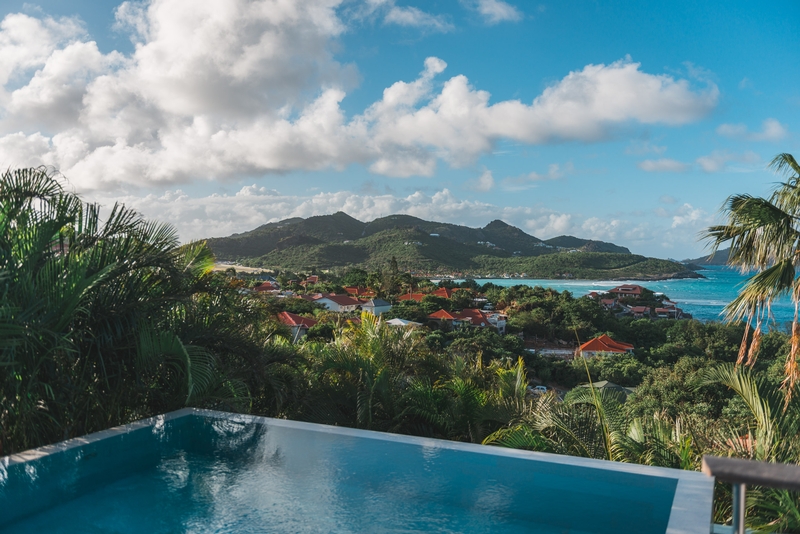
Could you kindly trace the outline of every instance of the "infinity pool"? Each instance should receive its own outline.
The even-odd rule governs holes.
[[[262,533],[373,532],[512,533],[709,533],[713,480],[698,473],[646,467],[279,420],[188,409],[48,447],[0,459],[0,532],[7,533]]]

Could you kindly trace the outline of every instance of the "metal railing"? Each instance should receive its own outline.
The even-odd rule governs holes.
[[[731,483],[733,487],[732,522],[734,534],[745,534],[746,491],[747,485],[754,485],[778,489],[800,491],[800,465],[770,463],[734,458],[707,456],[702,457],[702,472],[723,482]]]

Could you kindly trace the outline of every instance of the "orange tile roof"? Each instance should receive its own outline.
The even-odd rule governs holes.
[[[634,345],[616,341],[604,333],[603,335],[586,342],[579,347],[579,351],[594,352],[624,353],[634,349]]]
[[[399,296],[398,299],[400,301],[414,300],[420,303],[425,296],[425,294],[421,293],[410,293]]]
[[[447,298],[451,298],[454,291],[454,290],[447,288],[441,287],[443,288],[439,288],[431,294],[442,297]]]
[[[436,319],[455,320],[460,318],[455,316],[443,309],[440,310],[429,315],[428,316],[429,318]]]
[[[305,326],[307,329],[317,324],[317,320],[312,318],[303,317],[299,315],[287,311],[283,311],[278,314],[278,318],[280,322],[289,326]]]
[[[375,292],[361,287],[352,286],[348,286],[344,288],[347,293],[352,296],[370,296],[368,297],[376,296]]]

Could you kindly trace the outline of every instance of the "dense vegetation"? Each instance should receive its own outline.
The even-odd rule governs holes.
[[[735,367],[744,330],[743,324],[616,318],[592,299],[540,288],[465,285],[451,300],[427,296],[422,302],[396,307],[395,314],[418,314],[437,307],[464,307],[477,288],[509,315],[510,332],[553,343],[585,340],[604,332],[636,346],[635,354],[573,361],[548,358],[526,351],[519,335],[500,336],[490,329],[397,329],[367,315],[347,318],[300,299],[278,299],[242,292],[243,282],[232,273],[213,273],[211,251],[202,243],[180,245],[172,228],[149,222],[119,205],[106,214],[64,189],[61,180],[40,168],[5,173],[0,179],[0,452],[4,455],[189,405],[478,443],[696,470],[703,453],[796,463],[800,449],[800,401],[780,392],[785,357],[793,343],[789,334],[775,330],[758,338],[758,358],[752,368]],[[750,526],[782,530],[800,530],[800,502],[796,494],[756,488],[749,492],[748,519]],[[382,271],[349,270],[328,286],[364,284],[387,296],[431,286],[401,271],[398,260]],[[553,392],[535,398],[525,391],[531,379],[567,390],[592,378],[636,388],[633,394],[576,386],[562,400]],[[283,309],[314,316],[320,321],[303,343],[292,344],[290,333],[273,319]],[[726,521],[730,516],[728,489],[719,485],[715,520]]]
[[[331,215],[289,220],[268,224],[246,233],[207,241],[219,259],[236,260],[248,266],[296,270],[326,270],[356,266],[367,269],[375,269],[388,264],[393,257],[403,271],[427,274],[445,274],[460,273],[473,276],[525,275],[529,277],[552,278],[598,278],[602,279],[664,277],[676,275],[691,276],[692,272],[679,263],[632,255],[628,249],[613,244],[565,236],[543,241],[501,221],[494,221],[480,229],[428,221],[405,215],[394,215],[364,224],[341,212]]]

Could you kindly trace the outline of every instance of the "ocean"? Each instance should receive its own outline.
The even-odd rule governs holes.
[[[593,291],[604,291],[625,283],[641,285],[655,292],[664,293],[685,312],[691,314],[693,318],[704,322],[713,321],[722,321],[722,309],[737,296],[739,288],[748,277],[735,270],[724,267],[710,266],[707,270],[698,271],[706,279],[686,279],[655,281],[609,281],[575,280],[518,279],[484,279],[476,280],[480,285],[489,282],[502,286],[525,285],[552,288],[559,291],[570,291],[576,298]],[[793,320],[794,307],[788,297],[781,299],[772,306],[774,322],[771,327],[783,328]]]

